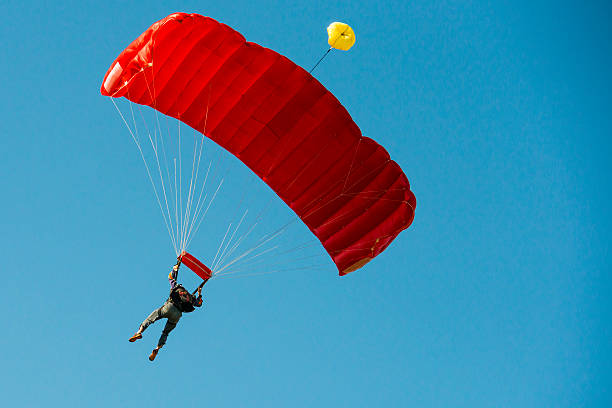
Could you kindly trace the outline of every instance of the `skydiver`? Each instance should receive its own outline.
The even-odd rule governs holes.
[[[142,338],[142,334],[147,328],[151,324],[162,318],[167,318],[166,324],[163,330],[157,346],[149,356],[149,360],[153,361],[160,349],[164,346],[168,335],[176,326],[181,317],[183,312],[187,313],[195,310],[195,307],[201,307],[203,302],[201,293],[203,285],[206,281],[197,288],[198,296],[187,291],[182,285],[178,284],[177,280],[180,261],[172,267],[168,277],[171,288],[170,296],[162,306],[155,310],[143,321],[138,330],[128,341],[133,342]]]

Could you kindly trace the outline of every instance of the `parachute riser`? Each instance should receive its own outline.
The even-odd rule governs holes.
[[[192,293],[194,295],[204,286],[209,279],[207,279],[203,281]]]

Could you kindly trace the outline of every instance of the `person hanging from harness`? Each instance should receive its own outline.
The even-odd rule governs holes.
[[[154,311],[143,321],[138,330],[128,341],[133,342],[142,338],[142,333],[146,330],[148,326],[160,319],[167,318],[167,321],[158,342],[157,346],[149,356],[149,360],[153,361],[159,351],[165,344],[169,333],[175,328],[183,313],[188,313],[194,311],[196,307],[201,307],[203,303],[201,292],[203,286],[208,279],[206,279],[192,294],[177,282],[179,268],[181,264],[181,257],[172,268],[168,277],[171,288],[169,297],[163,305]],[[197,291],[198,297],[194,296]]]

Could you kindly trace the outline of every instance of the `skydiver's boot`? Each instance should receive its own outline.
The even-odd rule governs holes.
[[[141,332],[136,332],[129,340],[129,342],[135,342],[137,340],[142,338],[142,336]]]
[[[161,348],[159,346],[155,348],[150,355],[149,358],[150,361],[154,361],[155,357],[156,359],[157,354]]]

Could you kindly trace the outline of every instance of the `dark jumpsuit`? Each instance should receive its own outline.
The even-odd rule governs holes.
[[[182,315],[182,311],[168,298],[162,306],[152,312],[142,323],[138,332],[144,332],[149,325],[163,318],[167,318],[167,321],[160,338],[158,342],[158,347],[162,347],[165,343],[168,335],[176,326]],[[171,291],[178,286],[177,279],[178,272],[172,269],[168,277],[171,288]],[[196,299],[194,296],[193,305],[195,307],[201,307],[203,302],[200,294]]]

